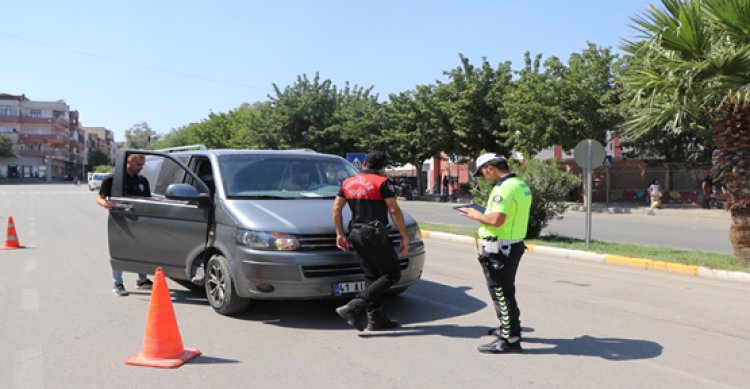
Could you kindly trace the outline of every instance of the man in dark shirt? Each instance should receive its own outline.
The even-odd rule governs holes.
[[[151,197],[150,187],[147,179],[139,174],[145,163],[145,157],[141,154],[129,154],[127,160],[126,173],[124,182],[123,191],[123,196],[142,197]],[[112,190],[113,176],[111,175],[102,181],[97,203],[101,206],[107,209],[112,209],[116,204],[109,200]],[[114,284],[113,293],[118,296],[127,296],[128,292],[124,287],[121,270],[112,269],[112,276]],[[136,289],[151,289],[152,283],[145,274],[139,273],[136,285]]]
[[[379,302],[379,297],[400,279],[400,269],[397,255],[388,236],[390,229],[388,218],[389,213],[401,236],[398,256],[404,256],[408,253],[409,242],[403,214],[396,201],[393,184],[383,175],[387,161],[384,152],[374,152],[367,155],[361,173],[342,182],[341,188],[333,206],[333,218],[336,230],[336,243],[341,250],[348,250],[351,246],[357,253],[365,276],[366,288],[347,304],[336,309],[337,313],[351,325],[361,331],[365,328],[374,331],[397,327],[398,323],[386,317]],[[345,235],[342,216],[343,208],[347,203],[353,215],[349,226],[349,236]],[[367,323],[365,324],[365,310]]]

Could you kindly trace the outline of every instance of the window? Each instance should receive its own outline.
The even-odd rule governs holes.
[[[11,116],[11,106],[7,105],[0,105],[0,116]]]
[[[33,109],[30,112],[30,116],[33,118],[41,118],[41,110]]]
[[[39,144],[37,147],[38,151],[42,151],[44,150],[44,146],[43,144]]]
[[[146,159],[146,163],[141,173],[148,180],[151,187],[152,195],[163,196],[169,185],[176,183],[183,183],[185,173],[182,168],[170,159],[159,156],[148,155]]]

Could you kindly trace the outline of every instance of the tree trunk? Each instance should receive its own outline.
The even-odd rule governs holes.
[[[730,240],[732,244],[734,257],[738,260],[750,266],[750,208],[737,208],[731,210],[732,222],[730,229]]]
[[[725,208],[731,212],[732,220],[730,231],[730,240],[732,244],[734,255],[737,260],[750,265],[750,103],[746,102],[740,104],[733,98],[729,98],[716,112],[711,130],[711,134],[716,145],[716,150],[712,158],[712,172],[716,183],[726,191]]]

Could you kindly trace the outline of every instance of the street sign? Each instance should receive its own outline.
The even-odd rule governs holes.
[[[592,139],[586,139],[579,142],[574,149],[574,159],[579,166],[585,170],[598,168],[602,165],[605,155],[605,150],[601,143]]]
[[[347,153],[346,156],[347,160],[354,165],[357,169],[361,170],[363,162],[365,161],[366,153]]]
[[[603,163],[604,167],[611,168],[613,165],[613,157],[610,155],[606,155]]]
[[[575,148],[574,153],[574,158],[576,162],[583,169],[586,178],[585,183],[585,198],[586,212],[585,237],[585,247],[588,248],[591,234],[591,214],[592,192],[592,170],[601,166],[604,161],[605,153],[605,149],[598,141],[591,139],[586,139],[579,142]]]

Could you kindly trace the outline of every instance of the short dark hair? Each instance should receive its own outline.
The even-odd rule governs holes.
[[[506,159],[495,159],[487,162],[486,165],[491,165],[498,169],[498,170],[505,171],[509,171],[509,168],[508,163]]]
[[[367,154],[365,158],[365,162],[368,169],[376,170],[380,170],[386,166],[388,162],[386,153],[379,151],[374,151]]]

